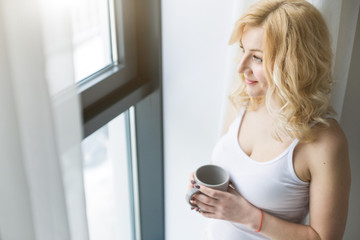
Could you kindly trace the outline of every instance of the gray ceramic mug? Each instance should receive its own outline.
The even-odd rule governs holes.
[[[205,165],[200,167],[196,170],[194,174],[195,180],[197,185],[203,185],[210,188],[223,191],[227,191],[230,179],[229,173],[221,167],[216,165]],[[193,195],[200,192],[201,193],[199,189],[195,188],[192,188],[187,192],[186,196],[186,200],[190,205],[194,207],[199,207],[190,203],[190,201]]]

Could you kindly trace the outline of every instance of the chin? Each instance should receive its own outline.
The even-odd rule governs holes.
[[[248,96],[255,98],[260,97],[264,97],[265,95],[265,93],[261,91],[251,91],[248,90],[246,91]]]

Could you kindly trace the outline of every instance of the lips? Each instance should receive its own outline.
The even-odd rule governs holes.
[[[249,85],[253,85],[254,84],[258,82],[256,81],[255,81],[245,78],[245,83]]]

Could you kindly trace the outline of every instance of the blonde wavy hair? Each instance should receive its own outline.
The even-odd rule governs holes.
[[[245,27],[262,27],[264,31],[263,65],[265,74],[268,80],[268,88],[265,97],[259,98],[253,98],[247,95],[243,74],[239,74],[241,78],[240,85],[229,97],[234,106],[238,108],[247,103],[247,109],[256,109],[257,104],[264,102],[269,110],[274,112],[269,100],[275,95],[281,106],[275,125],[274,137],[279,140],[285,135],[305,142],[309,142],[315,139],[311,131],[311,124],[316,122],[323,123],[326,127],[330,126],[325,116],[336,113],[330,105],[329,93],[332,87],[332,53],[328,28],[320,12],[312,5],[304,0],[261,0],[249,8],[248,10],[236,23],[230,39],[229,44],[237,43],[241,40]]]

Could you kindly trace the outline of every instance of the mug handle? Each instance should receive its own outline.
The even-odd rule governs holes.
[[[189,190],[188,191],[186,195],[186,198],[185,198],[188,203],[192,206],[195,207],[199,207],[196,205],[191,203],[190,201],[193,195],[200,192],[199,189],[195,188],[193,188]]]

